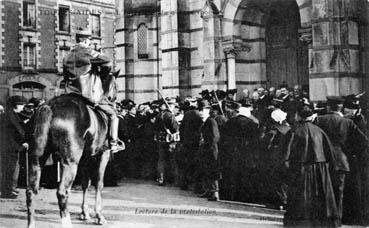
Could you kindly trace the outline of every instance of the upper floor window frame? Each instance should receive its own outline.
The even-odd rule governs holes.
[[[70,6],[66,5],[59,5],[58,8],[58,31],[63,33],[67,33],[69,34],[71,30],[71,17]],[[66,25],[64,25],[62,24],[66,22]],[[64,16],[65,18],[62,17]]]
[[[26,28],[36,29],[37,27],[37,12],[36,3],[33,1],[27,0],[23,0],[22,5],[22,26]]]
[[[90,17],[90,24],[92,37],[97,38],[101,38],[101,14],[91,14]],[[98,28],[98,29],[95,28],[97,24]]]

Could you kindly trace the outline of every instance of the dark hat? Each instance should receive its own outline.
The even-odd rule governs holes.
[[[157,116],[159,114],[157,112],[153,111],[149,110],[151,111],[147,111],[146,113],[146,117],[149,119],[151,119]]]
[[[166,98],[167,103],[169,104],[173,104],[177,105],[176,98]]]
[[[102,66],[107,67],[106,69],[110,71],[111,69],[107,68],[112,66],[112,62],[110,58],[108,56],[104,55],[99,55],[99,57],[94,59],[92,59],[90,60],[91,64],[101,65]]]
[[[271,105],[277,106],[281,106],[284,102],[284,100],[275,98],[274,97],[271,101]]]
[[[340,96],[327,96],[327,105],[336,105],[343,104],[344,102],[344,98]]]
[[[126,99],[121,101],[122,108],[127,108],[128,105],[135,105],[134,101],[133,101],[129,99]]]
[[[252,105],[250,101],[251,100],[240,100],[242,101],[238,101],[240,102],[242,107],[251,107]]]
[[[198,94],[202,96],[204,96],[202,97],[209,95],[209,90],[206,89],[207,90],[200,91],[202,92]]]
[[[149,105],[147,106],[151,105],[151,102],[147,101],[149,102],[142,103],[142,105]]]
[[[215,103],[211,105],[211,109],[216,111],[221,112],[220,105],[216,103],[215,105]]]
[[[28,101],[28,105],[32,105],[33,103],[34,107],[38,107],[40,103],[40,100],[36,98],[33,97]]]
[[[360,109],[360,104],[359,97],[355,96],[357,95],[352,94],[347,96],[346,95],[343,105],[344,107],[350,109]]]
[[[9,102],[13,105],[20,105],[25,104],[27,103],[27,99],[25,97],[16,95],[17,96],[13,96],[9,98]]]
[[[31,118],[34,113],[31,109],[25,108],[21,111],[21,113],[20,114],[25,117],[29,119]]]
[[[305,102],[301,102],[297,107],[297,113],[300,117],[305,118],[306,118],[313,115],[314,114],[313,110],[313,106],[310,104],[306,104]]]
[[[198,109],[209,108],[211,107],[208,101],[209,100],[204,99],[200,99],[198,100],[197,101],[197,105]]]
[[[227,90],[226,94],[229,95],[227,94],[232,94],[233,95],[237,93],[237,89],[230,89],[232,90]]]
[[[221,90],[216,90],[215,92],[219,100],[225,99],[227,94],[225,91]]]
[[[227,100],[226,105],[229,109],[235,110],[239,110],[242,106],[240,103],[232,101],[228,101]]]

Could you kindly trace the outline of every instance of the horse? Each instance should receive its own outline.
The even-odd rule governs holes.
[[[34,120],[33,138],[30,144],[29,163],[29,184],[26,191],[28,220],[28,228],[35,228],[35,210],[33,200],[34,195],[38,194],[41,172],[40,158],[51,154],[58,159],[61,165],[61,175],[57,190],[57,196],[61,219],[62,227],[67,228],[73,227],[68,209],[68,199],[72,185],[77,173],[77,168],[80,167],[83,194],[83,198],[81,208],[80,219],[85,220],[90,219],[86,199],[92,176],[89,169],[90,164],[94,159],[98,164],[96,186],[96,196],[95,201],[96,223],[101,225],[107,222],[102,214],[101,200],[101,194],[103,187],[103,180],[105,169],[110,157],[110,152],[108,140],[108,120],[105,114],[92,106],[90,101],[82,96],[77,94],[71,93],[55,97],[37,109],[35,113]],[[105,94],[107,88],[115,85],[115,77],[120,73],[118,72],[105,75],[105,80],[102,84]],[[115,87],[107,96],[114,99],[117,91]]]

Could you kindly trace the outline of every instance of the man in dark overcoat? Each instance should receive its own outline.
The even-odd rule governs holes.
[[[180,136],[182,143],[182,147],[177,157],[180,174],[180,187],[184,190],[188,188],[190,184],[194,183],[196,178],[195,177],[196,164],[195,159],[198,153],[200,140],[200,132],[203,122],[199,112],[203,107],[199,106],[195,109],[192,109],[186,112],[185,113],[180,126]]]
[[[217,122],[213,117],[209,115],[210,109],[210,105],[204,108],[201,114],[204,121],[205,121],[201,129],[201,135],[202,139],[200,145],[200,150],[204,182],[205,180],[206,189],[209,193],[209,201],[215,201],[219,200],[219,185],[218,181],[220,178],[220,169],[218,157],[218,143],[220,138],[220,134]]]
[[[319,126],[329,137],[333,145],[337,166],[337,170],[332,176],[333,187],[340,218],[342,220],[343,210],[343,204],[345,181],[346,176],[350,171],[350,160],[357,156],[358,158],[366,156],[359,153],[367,151],[365,149],[368,144],[368,140],[364,133],[362,132],[352,120],[345,118],[342,113],[343,105],[344,100],[340,97],[327,97],[327,106],[328,114],[322,116],[318,116],[315,120],[315,124]]]
[[[256,183],[257,175],[256,171],[258,159],[257,145],[258,137],[258,125],[250,118],[251,114],[247,108],[243,107],[240,104],[236,109],[237,115],[229,120],[224,127],[224,131],[222,135],[224,138],[224,148],[222,152],[222,163],[223,179],[221,189],[224,187],[223,191],[227,198],[233,200],[248,201],[252,200],[256,195]]]
[[[8,99],[7,111],[1,116],[0,124],[1,122],[0,136],[0,147],[2,159],[2,165],[1,165],[3,176],[2,174],[2,178],[1,189],[2,197],[7,198],[16,198],[18,195],[17,187],[19,171],[19,153],[28,149],[29,146],[27,142],[26,143],[25,131],[21,124],[23,124],[21,119],[18,115],[23,109],[27,101],[24,97],[20,96],[13,96]]]

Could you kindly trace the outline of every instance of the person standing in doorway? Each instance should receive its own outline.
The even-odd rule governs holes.
[[[16,188],[18,183],[19,169],[19,153],[27,151],[29,146],[27,142],[26,143],[25,131],[22,125],[22,121],[18,114],[22,112],[27,101],[24,97],[20,96],[13,96],[8,99],[7,109],[5,114],[1,116],[0,147],[3,164],[1,165],[3,174],[2,178],[1,191],[3,198],[17,198],[19,193]]]

